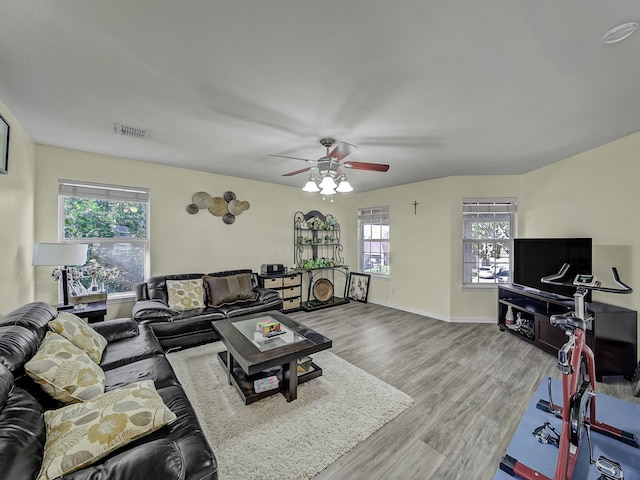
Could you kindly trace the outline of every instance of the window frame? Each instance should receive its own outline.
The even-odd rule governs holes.
[[[476,198],[463,198],[462,205],[462,240],[461,263],[462,288],[467,289],[489,289],[494,290],[501,282],[496,274],[487,281],[467,281],[466,269],[475,262],[466,261],[465,255],[470,245],[477,245],[487,243],[508,243],[509,247],[509,284],[513,276],[513,250],[514,240],[517,235],[517,197],[480,197]],[[465,213],[484,214],[510,214],[509,239],[494,237],[489,238],[476,239],[472,238],[466,238],[465,225]],[[493,266],[497,265],[499,257],[493,255]],[[473,273],[468,277],[473,280]]]
[[[368,207],[358,208],[357,212],[358,244],[358,267],[359,271],[375,276],[383,278],[390,278],[391,272],[391,258],[390,247],[391,241],[390,209],[388,205],[386,206]],[[387,262],[387,272],[377,272],[365,269],[364,263],[366,251],[365,246],[365,242],[369,242],[386,243],[388,247],[386,254],[380,255],[385,258]],[[375,217],[381,217],[386,223],[388,234],[387,238],[368,239],[364,238],[363,232],[366,225],[376,225],[371,221],[364,223],[363,221],[366,217],[371,220]],[[367,215],[363,212],[372,212]],[[381,246],[380,250],[382,253],[383,249]],[[381,263],[380,267],[384,267]]]
[[[61,243],[72,243],[89,244],[98,243],[103,245],[107,244],[128,243],[142,246],[144,262],[143,271],[143,278],[147,279],[150,274],[150,192],[148,188],[117,185],[59,179],[58,184],[58,238]],[[145,237],[101,237],[65,238],[65,197],[71,197],[142,203],[146,203]],[[108,301],[129,301],[135,298],[135,290],[121,292],[113,292],[108,294]]]

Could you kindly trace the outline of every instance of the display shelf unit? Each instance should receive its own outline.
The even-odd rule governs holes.
[[[497,322],[500,330],[509,332],[551,354],[555,355],[568,339],[562,330],[550,324],[550,317],[555,314],[564,314],[574,310],[574,300],[568,298],[514,285],[498,285],[498,317]],[[632,310],[599,302],[590,302],[587,306],[587,311],[594,319],[587,325],[586,340],[587,344],[594,351],[596,367],[596,380],[601,382],[604,376],[613,375],[621,375],[628,379],[633,376],[637,363],[637,312]],[[510,306],[515,318],[519,315],[531,329],[526,328],[508,327],[505,318]]]
[[[340,225],[332,214],[325,215],[315,209],[306,213],[298,211],[294,215],[294,263],[297,267],[296,271],[302,273],[307,287],[302,289],[306,292],[306,298],[302,298],[301,307],[308,311],[349,303],[346,293],[346,287],[348,276],[348,266],[344,265],[344,259],[342,255],[343,248],[340,237]],[[341,294],[336,295],[336,272],[339,281],[344,278],[344,288],[340,290]]]
[[[283,300],[283,312],[293,312],[301,309],[302,303],[302,272],[294,272],[292,273],[261,275],[258,277],[260,286],[266,288],[277,290],[280,296]]]

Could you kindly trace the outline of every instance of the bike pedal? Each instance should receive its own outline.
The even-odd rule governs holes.
[[[603,456],[600,456],[595,463],[598,472],[603,475],[599,479],[606,480],[623,480],[624,476],[622,468],[620,464]]]

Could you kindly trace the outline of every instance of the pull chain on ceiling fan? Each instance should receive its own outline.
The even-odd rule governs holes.
[[[346,193],[353,190],[343,169],[352,169],[383,172],[388,171],[390,165],[373,163],[348,161],[342,162],[346,157],[357,150],[356,146],[342,141],[330,152],[330,148],[335,144],[336,139],[326,137],[319,141],[326,149],[326,155],[317,160],[312,160],[296,157],[272,154],[268,156],[299,160],[316,164],[306,168],[283,174],[283,176],[291,176],[310,171],[310,175],[302,190],[309,192],[319,192],[323,195],[332,195],[337,192]]]

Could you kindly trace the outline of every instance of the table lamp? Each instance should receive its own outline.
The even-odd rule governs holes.
[[[68,265],[82,265],[86,264],[88,244],[64,243],[51,243],[35,242],[33,254],[32,265],[37,266],[60,266],[62,277],[63,304],[58,306],[58,310],[70,309],[75,306],[69,303],[68,286]]]

